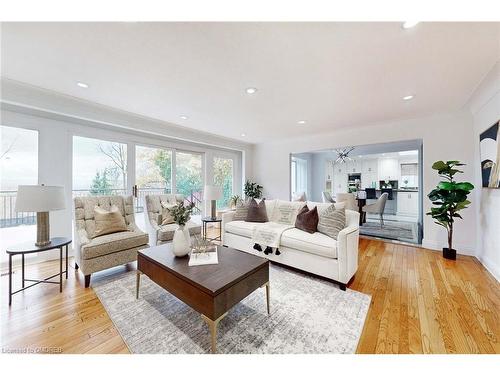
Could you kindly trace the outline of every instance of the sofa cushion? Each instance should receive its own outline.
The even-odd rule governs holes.
[[[90,259],[124,250],[142,246],[148,244],[148,234],[138,230],[133,231],[119,232],[100,236],[92,239],[86,244],[81,247],[81,255],[83,259]]]
[[[167,225],[161,225],[157,233],[157,240],[162,242],[167,241],[172,241],[174,233],[178,226],[176,223],[167,224]],[[192,221],[187,221],[186,225],[191,235],[200,234],[201,232],[201,225]]]
[[[128,230],[125,219],[120,212],[119,208],[115,205],[111,205],[110,209],[106,210],[98,206],[95,206],[94,209],[95,229],[91,237],[95,238],[96,237],[104,235]]]
[[[297,216],[295,223],[295,227],[299,229],[303,230],[309,233],[317,232],[319,218],[318,214],[317,207],[315,207],[310,211],[306,204],[300,211]]]
[[[291,202],[287,201],[277,200],[274,207],[273,212],[273,217],[269,220],[279,224],[290,225],[294,225],[299,210],[307,203],[303,202]]]
[[[282,235],[281,240],[281,247],[287,247],[306,252],[317,255],[337,259],[337,241],[332,238],[321,233],[317,232],[311,234],[296,228],[293,228],[285,231]],[[286,250],[281,251],[285,252]]]
[[[265,223],[258,223],[242,221],[232,221],[225,224],[225,229],[224,227],[225,232],[226,232],[242,236],[249,238],[251,238],[253,233],[253,229],[256,225],[257,226],[265,225]]]
[[[346,208],[346,202],[331,203],[329,202],[325,203],[321,202],[314,202],[310,201],[306,203],[309,209],[314,209],[312,208],[317,207],[318,211],[318,215],[320,215],[329,207],[333,204],[336,209]]]
[[[246,221],[249,222],[267,222],[268,220],[265,201],[264,199],[257,203],[255,199],[251,199],[248,203],[248,211]]]
[[[346,216],[344,208],[340,209],[336,209],[333,204],[319,215],[318,231],[336,240],[339,232],[346,227]]]
[[[237,206],[236,204],[236,209],[233,218],[233,220],[240,221],[246,220],[248,213],[248,202],[238,202]]]

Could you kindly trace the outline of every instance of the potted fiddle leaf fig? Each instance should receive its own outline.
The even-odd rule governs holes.
[[[247,199],[251,198],[258,199],[262,197],[262,192],[263,186],[260,185],[254,182],[248,180],[245,182],[244,189],[244,193]]]
[[[453,247],[453,238],[454,224],[456,219],[463,219],[459,212],[467,207],[471,203],[467,198],[468,194],[475,188],[470,182],[457,182],[454,178],[455,174],[464,172],[456,167],[466,165],[458,161],[437,161],[431,167],[437,171],[442,180],[434,190],[427,194],[433,205],[430,212],[426,213],[434,218],[436,224],[443,226],[448,231],[448,248],[443,248],[443,258],[456,260],[456,251]]]

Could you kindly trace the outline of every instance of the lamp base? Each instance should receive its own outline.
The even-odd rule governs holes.
[[[216,218],[216,200],[212,200],[211,203],[211,218],[215,220]]]
[[[40,247],[49,245],[51,243],[50,238],[50,231],[49,212],[37,212],[37,239],[35,245]]]

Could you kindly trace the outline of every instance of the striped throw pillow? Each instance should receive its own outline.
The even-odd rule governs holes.
[[[322,212],[319,217],[318,228],[318,232],[322,233],[337,240],[338,233],[345,228],[346,224],[345,208],[336,209],[333,203],[332,205]]]

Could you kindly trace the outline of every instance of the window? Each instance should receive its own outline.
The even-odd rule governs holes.
[[[418,187],[418,164],[416,163],[410,163],[406,164],[401,164],[401,180],[402,186],[407,187]]]
[[[292,157],[291,166],[291,187],[292,195],[298,193],[303,193],[307,192],[307,160],[301,159],[296,157]]]
[[[73,136],[73,196],[104,195],[115,195],[126,194],[127,188],[127,145],[122,143],[99,140],[97,139]]]
[[[13,245],[23,239],[36,237],[36,213],[15,213],[15,206],[17,191],[19,185],[33,185],[38,183],[38,132],[36,131],[4,126],[0,126],[0,177],[0,248],[4,249],[9,246]],[[6,255],[3,251],[2,258]]]
[[[155,194],[167,194],[172,192],[172,151],[159,148],[136,146],[136,175],[137,197],[136,212],[142,212],[144,209],[144,199],[146,195]]]
[[[213,166],[214,184],[222,188],[223,198],[217,201],[217,208],[225,208],[229,207],[229,203],[230,199],[233,194],[233,160],[231,159],[219,157],[214,157],[213,162]]]
[[[176,193],[184,195],[186,201],[195,203],[196,208],[194,212],[197,213],[201,213],[202,201],[203,197],[202,193],[203,189],[203,178],[202,155],[193,153],[176,151],[175,155],[176,165]]]

